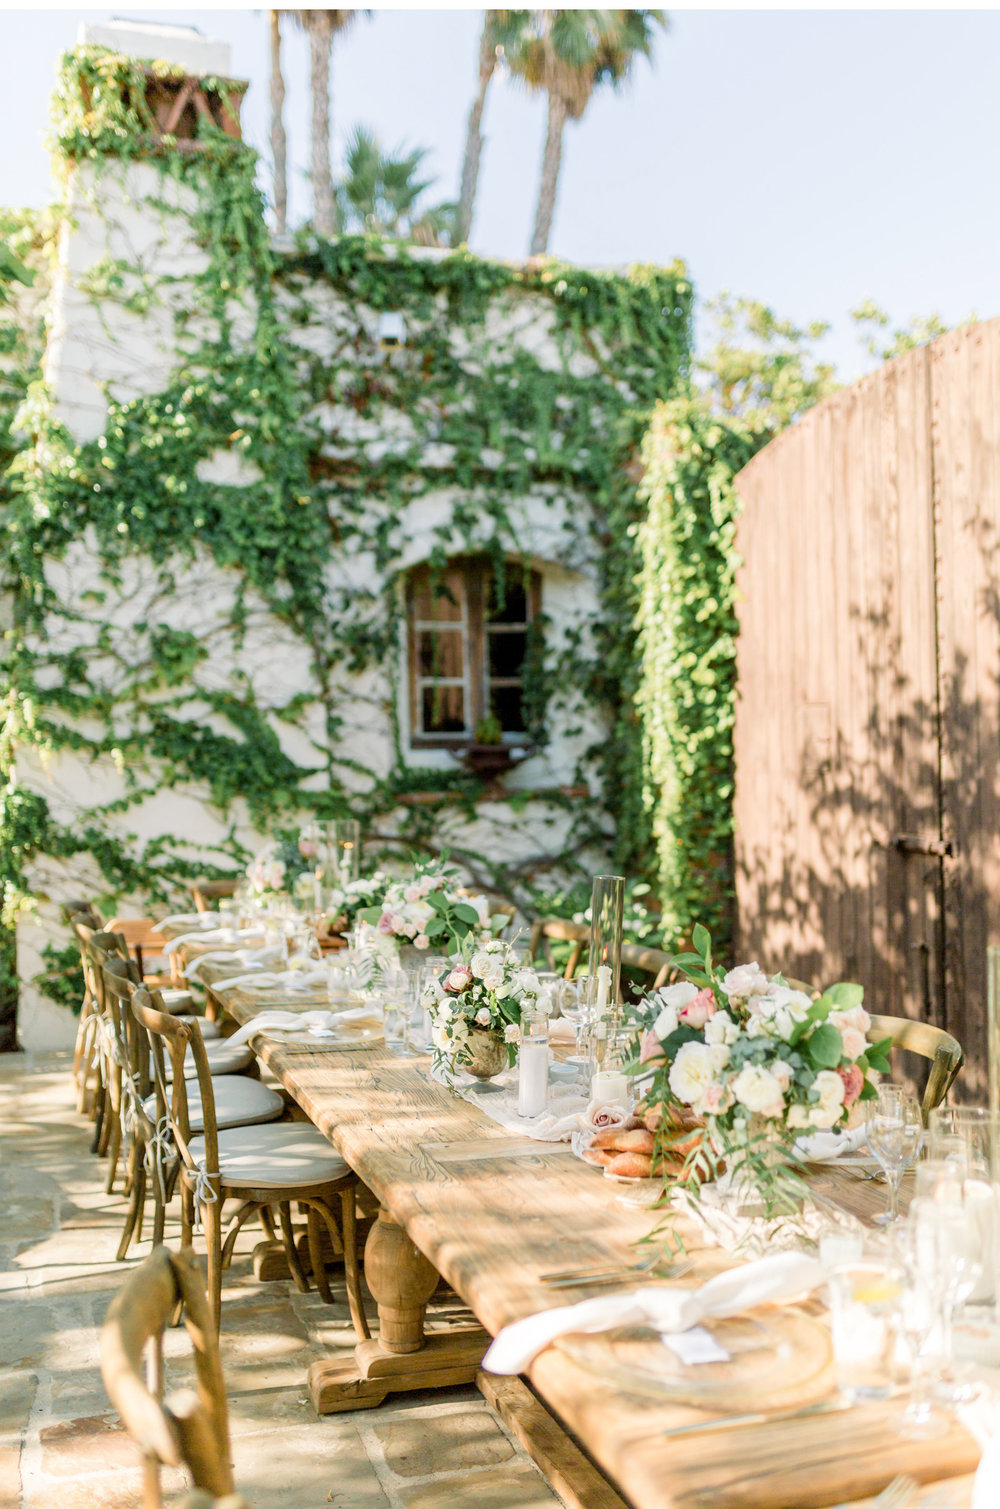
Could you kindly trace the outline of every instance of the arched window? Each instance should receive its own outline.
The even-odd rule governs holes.
[[[537,573],[512,563],[498,580],[494,561],[486,556],[450,560],[443,568],[420,565],[410,572],[408,582],[409,675],[411,745],[416,748],[460,748],[481,738],[483,720],[491,718],[498,722],[505,742],[515,742],[525,734],[524,675],[531,625],[540,613],[540,580]]]

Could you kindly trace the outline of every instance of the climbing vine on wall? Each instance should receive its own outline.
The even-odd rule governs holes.
[[[647,780],[645,798],[655,841],[664,937],[675,946],[701,921],[723,944],[732,930],[733,733],[736,689],[735,537],[739,506],[732,479],[769,437],[732,420],[719,421],[699,397],[680,397],[657,406],[644,446],[646,516],[638,532],[642,560],[640,626],[641,669],[637,701],[642,719]]]
[[[576,717],[581,702],[600,711],[612,735],[584,756],[578,775],[603,772],[600,803],[549,791],[544,801],[573,817],[569,847],[611,842],[618,863],[635,872],[649,861],[634,634],[640,445],[653,403],[675,392],[688,360],[691,289],[682,267],[596,273],[547,262],[518,267],[353,238],[303,244],[280,256],[269,246],[253,151],[209,127],[196,151],[153,144],[141,65],[91,47],[65,55],[55,98],[54,147],[68,184],[89,186],[90,208],[101,212],[104,186],[134,192],[130,171],[153,163],[160,186],[148,208],[186,223],[203,255],[182,300],[173,278],[109,253],[78,286],[99,309],[138,318],[170,308],[177,359],[158,391],[109,400],[104,433],[78,445],[62,427],[42,386],[30,393],[19,420],[31,441],[10,467],[5,581],[16,625],[6,656],[8,743],[118,767],[122,794],[60,825],[41,799],[26,805],[9,791],[5,822],[18,824],[17,863],[5,879],[15,902],[33,853],[90,857],[110,898],[128,892],[165,898],[180,880],[244,858],[236,833],[240,803],[260,832],[301,812],[360,816],[370,827],[392,814],[396,840],[433,848],[443,807],[473,813],[482,788],[466,774],[415,769],[404,757],[397,723],[390,769],[375,771],[344,752],[353,677],[388,676],[390,721],[398,710],[399,578],[415,504],[445,497],[429,548],[432,566],[461,551],[487,552],[502,570],[523,551],[525,498],[540,499],[559,523],[557,554],[566,567],[598,574],[600,617],[532,653],[527,698],[537,740],[559,710]],[[163,785],[198,794],[231,822],[229,837],[202,854],[168,837],[140,843],[128,817]],[[240,647],[269,621],[309,659],[311,693],[266,696],[241,667]],[[229,594],[212,635],[184,628],[170,606],[207,563],[222,570]],[[388,356],[378,350],[377,315],[386,309],[404,313],[406,344]],[[101,580],[77,596],[65,588],[83,547],[101,562]],[[114,607],[135,590],[137,561],[146,571],[143,601],[124,633]],[[548,325],[545,352],[518,338],[526,317],[543,310]],[[239,484],[218,481],[212,462],[221,454],[239,463]],[[371,559],[379,586],[358,585],[356,562]]]

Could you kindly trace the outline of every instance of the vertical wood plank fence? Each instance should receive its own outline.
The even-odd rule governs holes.
[[[895,360],[818,407],[758,454],[736,479],[742,501],[735,799],[738,921],[741,954],[816,983],[859,979],[874,1010],[926,1019],[955,1032],[971,1058],[962,1080],[965,1097],[985,1094],[986,946],[1000,940],[1000,319],[958,330]]]

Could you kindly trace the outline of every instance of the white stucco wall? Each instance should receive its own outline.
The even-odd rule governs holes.
[[[149,164],[77,169],[71,189],[72,216],[64,228],[45,368],[57,416],[78,443],[96,438],[106,427],[109,399],[125,401],[162,390],[192,335],[178,332],[175,315],[194,306],[194,280],[206,264],[188,221],[194,197]],[[307,647],[248,589],[246,627],[239,638],[229,623],[238,581],[200,549],[157,568],[145,558],[126,557],[118,588],[102,577],[95,540],[85,534],[62,559],[47,562],[47,579],[61,601],[77,605],[80,621],[52,620],[49,641],[52,648],[96,647],[101,626],[111,625],[111,652],[94,661],[90,671],[113,693],[143,654],[143,623],[168,624],[203,638],[212,654],[195,672],[196,687],[225,689],[246,675],[262,708],[280,708],[300,693],[314,691]],[[586,500],[547,485],[514,502],[517,544],[541,576],[543,612],[551,622],[552,643],[586,632],[596,610],[595,569],[583,520]],[[59,906],[65,899],[101,888],[93,861],[58,862],[42,855],[30,869],[37,909],[19,922],[20,1039],[27,1049],[69,1045],[76,1021],[39,995],[30,982],[41,966],[41,946],[59,934]],[[190,786],[156,791],[105,823],[139,853],[148,841],[170,833],[191,858],[207,858],[231,829],[250,848],[259,840],[241,803],[226,815],[212,808],[209,790]],[[345,762],[344,779],[361,789],[389,772],[394,759],[390,700],[394,683],[400,687],[406,750],[406,666],[396,663],[342,679],[347,711],[338,752]],[[439,839],[512,864],[563,851],[571,816],[536,802],[516,813],[503,801],[483,801],[473,826],[454,808],[440,817]],[[93,761],[77,752],[59,750],[44,760],[34,748],[18,755],[17,780],[44,795],[59,823],[70,824],[119,800],[126,792],[126,773],[113,757]],[[565,710],[553,720],[549,745],[520,764],[507,779],[512,791],[558,787],[572,783],[583,750],[602,736],[594,715],[567,688]],[[346,303],[324,282],[308,289],[311,320],[288,334],[303,349],[330,359],[362,329],[372,336],[371,362],[378,363],[377,312]],[[410,445],[414,431],[405,414],[387,415],[374,426],[346,405],[325,401],[312,414],[329,434],[328,453],[381,454]],[[555,369],[562,367],[547,306],[522,294],[492,310],[485,338],[491,349],[521,346]],[[408,505],[399,519],[404,569],[427,558],[450,520],[453,495],[443,486]],[[380,593],[384,586],[372,552],[353,550],[327,568],[331,598],[344,586]],[[317,704],[302,728],[271,718],[283,750],[297,763],[314,764],[311,740],[323,740],[323,709]],[[201,461],[200,478],[240,488],[250,476],[240,455],[222,450]],[[94,298],[109,257],[136,267],[122,295]],[[193,689],[189,714],[230,735],[234,729],[198,701]],[[137,287],[154,293],[148,311],[135,314],[121,300]],[[455,761],[446,752],[421,750],[413,762],[453,770]],[[470,363],[477,359],[464,331],[453,332],[453,349]],[[592,358],[581,353],[570,362],[577,376],[596,372]],[[164,214],[151,201],[169,194],[183,214]],[[122,898],[122,913],[143,911],[144,897]],[[421,458],[426,465],[448,463],[446,447]],[[402,813],[379,824],[383,837],[397,832]],[[469,541],[455,532],[453,550],[465,553]],[[164,593],[164,572],[172,573],[175,585]],[[483,517],[483,544],[493,525]]]

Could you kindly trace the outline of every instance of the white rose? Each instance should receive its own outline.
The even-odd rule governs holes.
[[[730,1060],[730,1049],[725,1043],[708,1045],[709,1061],[715,1074],[719,1074],[728,1064]]]
[[[491,960],[491,967],[482,974],[482,981],[484,988],[502,996],[509,994],[509,987],[505,987],[505,978],[502,966],[498,966]]]
[[[777,1060],[771,1066],[771,1072],[781,1087],[783,1093],[787,1091],[792,1081],[794,1074],[793,1065],[781,1060]]]
[[[670,1088],[680,1101],[693,1105],[700,1100],[706,1089],[714,1082],[715,1074],[712,1063],[712,1050],[703,1042],[691,1041],[682,1045],[670,1069],[668,1080]]]
[[[705,1023],[704,1034],[706,1042],[712,1045],[720,1044],[731,1045],[736,1041],[740,1031],[739,1026],[725,1010],[719,1010]]]
[[[518,1025],[512,1023],[505,1026],[504,1033],[504,1039],[506,1043],[518,1042],[520,1038],[520,1029]]]
[[[748,1020],[743,1030],[749,1038],[755,1038],[770,1035],[771,1023],[769,1018],[759,1015],[751,1015]]]
[[[782,1090],[778,1079],[767,1069],[759,1065],[746,1064],[731,1083],[732,1090],[737,1100],[752,1112],[769,1117],[781,1116],[784,1107]]]
[[[805,993],[791,990],[786,987],[774,987],[772,994],[759,999],[756,1003],[758,1014],[772,1024],[772,1034],[787,1042],[790,1038],[796,1026],[806,1019],[811,1003],[809,997]]]
[[[658,1015],[653,1029],[657,1037],[662,1041],[669,1037],[678,1028],[678,1012],[676,1006],[668,1005]]]
[[[747,1000],[752,997],[766,994],[770,987],[770,981],[756,962],[732,968],[725,976],[722,983],[722,989],[727,996],[739,1000]]]
[[[489,1026],[491,1019],[491,1013],[489,1008],[485,1007],[477,1011],[475,1021],[483,1026]]]
[[[871,1026],[871,1017],[860,1005],[848,1011],[831,1011],[827,1019],[842,1031],[852,1028],[864,1034],[868,1032]]]
[[[685,981],[668,986],[661,987],[656,993],[656,998],[662,1006],[672,1008],[678,1012],[697,995],[698,989],[693,983]]]
[[[485,943],[485,952],[491,954],[497,954],[505,952],[506,945],[500,939],[495,939]]]
[[[520,969],[514,975],[514,984],[517,991],[538,995],[540,990],[540,983],[536,973],[529,969]]]
[[[832,1070],[822,1070],[817,1074],[813,1088],[819,1093],[820,1101],[809,1108],[809,1124],[818,1128],[830,1128],[838,1121],[843,1105],[845,1087],[840,1075]]]
[[[842,1029],[843,1049],[844,1056],[853,1062],[859,1058],[866,1050],[868,1043],[864,1034],[852,1027]]]
[[[474,953],[469,966],[474,976],[482,979],[488,971],[492,970],[494,962],[488,953],[482,950]]]
[[[807,1107],[800,1104],[794,1104],[789,1109],[786,1117],[787,1125],[792,1129],[801,1129],[809,1126],[809,1112]]]

